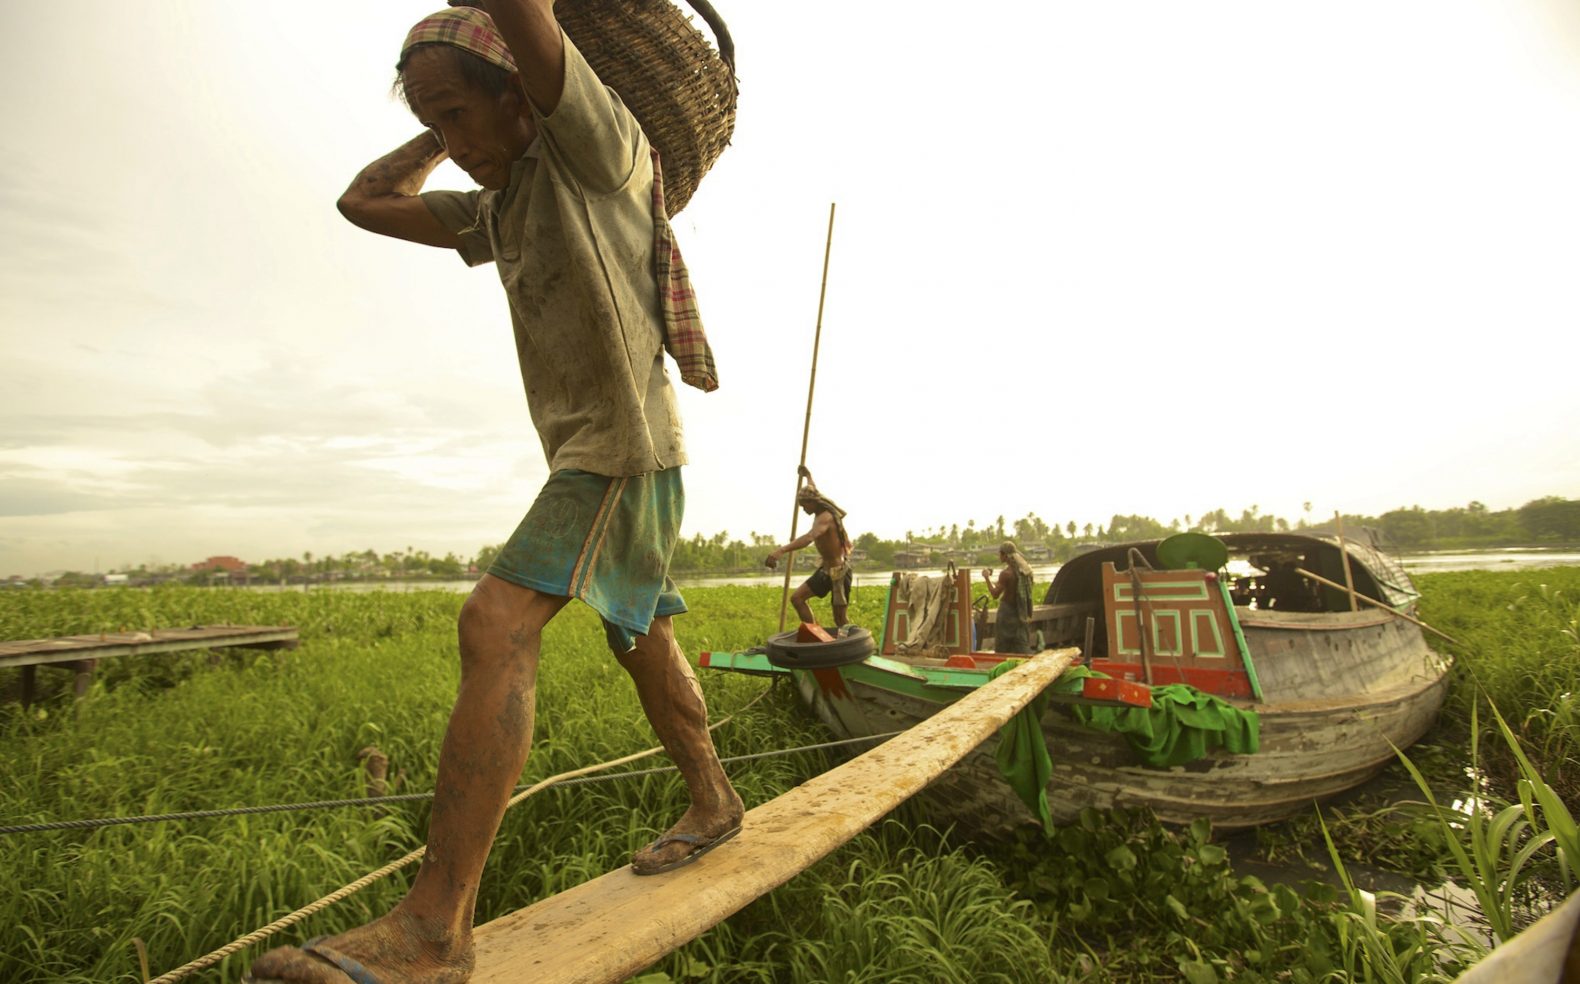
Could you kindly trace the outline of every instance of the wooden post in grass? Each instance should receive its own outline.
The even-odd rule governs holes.
[[[1353,578],[1345,538],[1341,511],[1336,510],[1335,515],[1337,533],[1346,590],[1349,598],[1350,610],[1354,612],[1358,611],[1357,596],[1353,586]]]

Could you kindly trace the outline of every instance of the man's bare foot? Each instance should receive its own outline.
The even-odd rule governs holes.
[[[739,829],[744,813],[744,804],[732,789],[729,793],[729,802],[723,806],[707,811],[694,804],[672,828],[652,843],[632,854],[632,867],[638,873],[652,873],[672,867],[689,856],[702,854],[727,834],[732,834]],[[665,840],[681,835],[686,836],[687,840]]]
[[[474,961],[471,941],[435,938],[414,920],[397,909],[368,925],[318,941],[319,953],[296,947],[282,947],[269,951],[252,964],[245,980],[257,984],[286,981],[292,984],[344,984],[357,978],[341,967],[339,958],[347,958],[365,968],[379,984],[457,984],[470,978]]]

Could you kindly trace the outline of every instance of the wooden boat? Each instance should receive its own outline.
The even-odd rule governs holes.
[[[1194,535],[1108,547],[1077,556],[1059,569],[1032,621],[1046,651],[1079,646],[1087,666],[1108,678],[1086,680],[1079,693],[1050,698],[1039,720],[1053,761],[1046,791],[1054,821],[1072,821],[1083,808],[1145,807],[1172,824],[1207,818],[1221,831],[1281,820],[1370,779],[1432,725],[1446,692],[1449,661],[1429,647],[1413,614],[1417,595],[1404,570],[1370,543],[1311,533]],[[892,578],[881,651],[860,662],[820,669],[788,669],[762,652],[703,653],[699,666],[793,678],[802,699],[835,733],[852,738],[904,730],[984,683],[1003,657],[971,643],[992,636],[992,613],[971,608],[969,574],[947,572],[945,611],[932,623],[937,645],[917,655],[912,634],[925,614],[914,606],[912,574]],[[1231,754],[1219,748],[1186,765],[1149,768],[1122,735],[1081,724],[1079,706],[1147,705],[1155,687],[1181,682],[1257,715],[1261,739],[1256,754]],[[995,760],[998,738],[933,783],[928,801],[940,819],[993,835],[1033,819],[1001,775]],[[1291,589],[1288,575],[1298,574],[1306,589]]]

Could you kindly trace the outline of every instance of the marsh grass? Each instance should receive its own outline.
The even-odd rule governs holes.
[[[1513,731],[1494,706],[1492,710],[1505,751],[1520,765],[1519,802],[1499,802],[1485,794],[1444,805],[1437,800],[1432,784],[1403,751],[1399,758],[1425,798],[1446,853],[1453,859],[1448,876],[1472,893],[1477,901],[1476,925],[1464,925],[1411,899],[1392,893],[1371,893],[1356,887],[1329,827],[1319,819],[1325,845],[1343,884],[1347,905],[1332,916],[1344,979],[1418,984],[1450,980],[1540,917],[1575,890],[1576,826],[1571,812],[1552,786],[1538,774]],[[1478,759],[1476,707],[1471,706],[1472,774]],[[1386,918],[1380,915],[1382,905],[1391,904],[1397,914]]]
[[[1475,895],[1475,925],[1466,926],[1409,898],[1360,890],[1351,878],[1344,861],[1354,860],[1357,838],[1337,838],[1321,813],[1317,817],[1328,854],[1343,883],[1347,905],[1334,916],[1345,979],[1409,982],[1449,980],[1499,943],[1506,942],[1576,889],[1580,839],[1572,812],[1577,742],[1574,695],[1580,650],[1574,594],[1580,571],[1543,571],[1544,582],[1474,572],[1435,576],[1427,581],[1427,600],[1460,637],[1456,683],[1434,740],[1460,735],[1468,748],[1468,760],[1444,755],[1442,744],[1426,744],[1417,752],[1399,752],[1399,761],[1425,802],[1384,808],[1361,827],[1409,829],[1434,858],[1432,870]],[[1378,902],[1391,903],[1399,915],[1380,919]],[[1461,784],[1445,786],[1445,774],[1457,767]],[[1423,751],[1436,766],[1424,769],[1417,760]],[[1489,710],[1492,726],[1483,725],[1482,707]],[[1452,789],[1456,798],[1444,803],[1444,788]],[[1521,725],[1511,727],[1506,711]]]
[[[858,838],[778,891],[755,902],[719,928],[666,960],[661,966],[671,980],[909,982],[1060,981],[1031,903],[1017,898],[987,859],[971,856],[935,829],[892,819]]]
[[[24,593],[3,616],[7,634],[16,638],[226,621],[300,626],[300,649],[232,657],[213,667],[202,654],[186,661],[107,661],[87,700],[49,700],[30,713],[7,707],[0,813],[8,822],[157,813],[361,795],[364,780],[355,753],[376,743],[405,775],[405,790],[427,790],[458,680],[453,627],[463,597],[446,592],[261,594],[193,589]],[[155,973],[185,962],[392,859],[421,843],[429,808],[419,801],[386,808],[261,815],[0,837],[0,868],[19,889],[0,896],[0,925],[11,927],[0,946],[0,980],[139,980],[133,937],[144,939]],[[487,919],[616,867],[684,810],[684,787],[676,776],[662,775],[546,791],[507,815],[490,859],[477,916]],[[572,605],[546,630],[535,746],[524,781],[650,747],[654,740],[627,678],[608,653],[595,615]],[[723,588],[706,592],[708,619],[685,616],[676,623],[688,648],[744,648],[761,640],[776,618],[761,591]],[[724,756],[827,740],[783,690],[716,734]],[[750,805],[762,802],[830,766],[821,753],[755,761],[732,777]],[[361,923],[388,908],[406,889],[400,874],[363,891],[303,925],[304,934],[326,933]],[[766,682],[717,674],[705,682],[714,718],[757,697]],[[225,979],[237,979],[249,956],[243,953],[220,968]]]
[[[1435,740],[1452,738],[1468,749],[1472,729],[1494,730],[1490,720],[1472,720],[1478,701],[1486,700],[1510,724],[1532,766],[1565,802],[1580,802],[1580,568],[1553,568],[1534,572],[1500,573],[1480,571],[1445,573],[1422,578],[1422,617],[1460,641],[1449,649],[1456,655],[1455,676]],[[1489,743],[1480,768],[1503,794],[1511,799],[1522,770],[1512,748],[1500,741]]]
[[[650,970],[649,982],[980,981],[1249,981],[1436,980],[1482,953],[1430,914],[1400,912],[1353,885],[1270,885],[1237,873],[1206,825],[1168,829],[1141,813],[1086,814],[1048,839],[1031,829],[1010,843],[978,844],[931,826],[915,802]],[[428,790],[457,680],[453,622],[463,598],[447,592],[344,594],[158,588],[152,591],[14,592],[0,615],[0,634],[12,638],[216,622],[298,625],[304,641],[297,651],[104,662],[87,700],[58,696],[26,715],[13,705],[0,709],[0,816],[8,823],[359,796],[364,783],[355,753],[376,743],[406,775],[402,791]],[[136,938],[144,939],[153,973],[180,965],[416,847],[427,827],[428,805],[418,802],[387,807],[253,816],[0,837],[0,864],[10,887],[0,898],[0,981],[141,981]],[[1432,794],[1405,813],[1373,808],[1312,814],[1337,863],[1356,857],[1409,873],[1472,872],[1512,907],[1533,882],[1551,893],[1572,885],[1579,849],[1565,785],[1541,781],[1550,768],[1568,779],[1574,747],[1572,688],[1573,634],[1580,571],[1542,571],[1542,578],[1445,574],[1423,579],[1428,620],[1466,641],[1444,725],[1413,752],[1408,772]],[[547,790],[507,815],[485,873],[477,918],[487,920],[616,867],[684,809],[684,787],[673,774]],[[546,631],[534,752],[524,781],[645,748],[655,743],[627,679],[605,650],[595,616],[572,605]],[[693,589],[677,628],[687,652],[754,646],[777,627],[778,590],[746,587]],[[828,734],[781,688],[715,734],[723,756],[825,742]],[[751,807],[834,765],[835,753],[805,752],[735,766],[731,775]],[[388,908],[407,888],[399,874],[312,918],[276,943],[356,926]],[[753,700],[766,681],[711,673],[703,681],[715,720]],[[872,626],[882,617],[882,591],[860,590],[855,619]],[[1483,719],[1465,689],[1482,680],[1498,710]],[[1436,808],[1433,799],[1475,799],[1475,821]],[[256,951],[229,959],[212,978],[235,981]]]

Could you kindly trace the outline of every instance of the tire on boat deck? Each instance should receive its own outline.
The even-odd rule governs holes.
[[[810,669],[831,668],[861,662],[875,651],[875,645],[869,629],[857,627],[829,642],[800,642],[796,640],[797,631],[784,632],[768,638],[766,645],[766,655],[774,666],[791,669]]]

